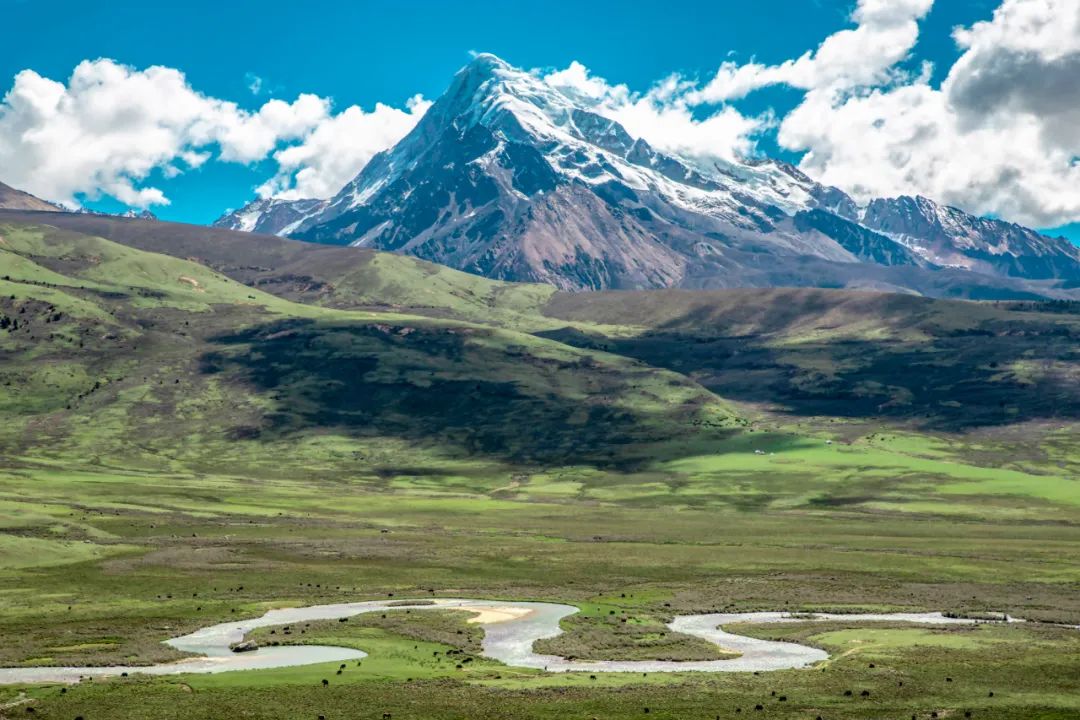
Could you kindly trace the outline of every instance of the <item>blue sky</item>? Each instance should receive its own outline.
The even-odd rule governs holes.
[[[63,83],[80,61],[107,58],[141,69],[157,64],[181,70],[194,90],[254,111],[271,96],[291,101],[304,92],[332,99],[336,110],[355,104],[368,111],[378,102],[401,108],[412,95],[435,99],[474,50],[493,52],[515,65],[531,68],[563,68],[577,60],[596,75],[641,92],[674,71],[691,78],[709,79],[724,60],[777,64],[816,48],[829,34],[850,26],[854,1],[758,0],[754,3],[621,0],[581,2],[335,2],[222,2],[150,3],[119,0],[92,5],[65,1],[0,0],[7,31],[0,59],[0,86],[5,92],[18,72],[27,69]],[[272,161],[248,163],[211,162],[168,179],[157,169],[147,179],[165,190],[172,204],[153,208],[162,218],[199,223],[212,221],[226,207],[236,207],[255,197],[253,190],[275,172]],[[961,54],[950,34],[953,27],[990,18],[999,0],[939,0],[921,22],[918,42],[904,66],[914,71],[923,60],[934,63],[937,82]],[[744,114],[755,115],[771,108],[782,115],[800,103],[802,93],[774,85],[732,103]],[[760,150],[797,162],[799,153],[780,150],[770,133],[757,139]],[[86,204],[106,210],[121,207],[117,201],[106,199]],[[262,89],[257,97],[249,89],[253,76],[261,79]],[[1080,239],[1080,228],[1069,231]]]

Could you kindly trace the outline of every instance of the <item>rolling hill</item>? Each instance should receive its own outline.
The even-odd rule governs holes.
[[[531,387],[521,405],[558,426],[571,404],[545,388],[549,381],[556,387],[602,387],[573,367],[596,354],[634,374],[641,368],[662,368],[706,405],[733,400],[793,417],[830,416],[862,421],[881,420],[949,431],[1033,421],[1075,420],[1080,413],[1077,345],[1080,323],[1077,304],[1063,301],[972,303],[893,294],[814,289],[674,290],[596,293],[562,293],[549,286],[493,281],[400,255],[361,248],[337,247],[202,227],[109,217],[0,212],[0,223],[9,228],[32,228],[44,238],[29,245],[8,239],[3,249],[32,278],[43,272],[74,307],[91,303],[100,317],[130,311],[138,292],[162,298],[138,300],[157,320],[130,319],[132,333],[177,331],[198,341],[186,361],[184,377],[204,383],[218,365],[236,379],[247,373],[283,403],[291,397],[277,386],[281,379],[227,360],[240,349],[263,358],[292,383],[315,415],[303,421],[254,412],[244,428],[265,428],[269,437],[289,426],[371,422],[344,409],[320,416],[322,402],[392,407],[387,388],[347,400],[338,396],[349,383],[349,366],[338,367],[334,347],[345,342],[347,357],[399,352],[401,364],[442,376],[449,361],[466,373],[451,385],[462,397],[414,429],[412,437],[434,436],[469,417],[488,417],[496,397],[514,387]],[[533,379],[525,366],[515,380],[510,366],[537,342],[536,353],[564,357],[565,373]],[[152,309],[177,294],[215,309],[191,319]],[[507,363],[499,374],[509,385],[492,384],[474,396],[466,378]],[[118,266],[88,264],[101,253],[95,242],[133,255]],[[475,357],[476,341],[464,341],[454,325],[465,323],[471,335],[499,339]],[[395,386],[407,408],[428,395],[409,382]],[[94,299],[70,288],[92,276],[101,284]],[[152,267],[160,262],[169,269],[127,280],[132,267]],[[227,296],[213,303],[206,292],[218,277]],[[406,410],[393,414],[400,426],[393,433],[409,435]],[[328,393],[314,392],[320,381],[304,381],[325,370]],[[365,328],[362,340],[354,337],[349,322]],[[353,371],[363,378],[369,370],[360,364]],[[188,286],[181,276],[198,280],[199,286]],[[321,346],[323,334],[338,339]],[[649,404],[627,399],[625,407]],[[542,374],[555,371],[541,362]]]
[[[971,302],[827,289],[668,290],[572,293],[546,286],[493,281],[397,254],[138,219],[0,210],[0,586],[0,659],[5,666],[140,664],[176,659],[163,637],[286,607],[389,597],[547,598],[581,606],[558,647],[581,658],[701,652],[663,625],[673,613],[782,608],[795,612],[863,608],[1009,614],[1076,623],[1077,457],[1077,306],[1066,301]],[[514,716],[566,717],[565,698],[601,697],[634,718],[690,692],[717,693],[713,677],[521,674],[469,654],[445,661],[476,626],[437,617],[439,628],[420,626],[413,615],[301,627],[298,640],[359,648],[371,654],[361,664],[104,682],[0,688],[0,701],[28,704],[40,717],[219,717],[222,706],[250,714],[253,693],[269,692],[262,717],[346,716],[364,702],[397,716],[411,709],[435,717],[482,716],[475,708],[514,706]],[[791,694],[793,712],[833,704],[858,718],[869,705],[841,695],[845,686],[872,688],[873,702],[898,716],[929,705],[924,687],[937,688],[932,707],[996,709],[999,697],[1021,709],[1075,706],[1072,694],[1028,694],[1039,683],[1068,687],[1077,659],[1074,631],[1031,623],[953,631],[833,628],[829,671],[792,671],[791,677],[745,675],[724,698],[731,709],[770,702],[770,690]],[[1042,660],[1025,666],[1035,642]]]
[[[439,456],[541,462],[589,461],[612,463],[610,448],[660,443],[697,424],[733,428],[739,419],[715,396],[679,374],[659,371],[622,356],[578,348],[501,326],[449,318],[482,316],[474,307],[439,307],[438,293],[414,310],[437,309],[425,317],[406,307],[429,276],[415,261],[395,258],[386,277],[386,297],[400,300],[395,311],[341,310],[294,302],[242,284],[199,262],[155,253],[42,224],[15,224],[0,217],[0,389],[0,413],[5,419],[0,451],[7,457],[78,457],[159,467],[255,462],[281,468],[308,460],[297,456],[297,447],[336,437],[359,448],[385,441],[415,444]],[[383,268],[372,253],[357,254],[359,272],[380,274]],[[443,294],[455,302],[473,292],[465,285]],[[617,462],[633,462],[633,450],[619,454]],[[283,254],[303,245],[281,241]],[[241,236],[246,245],[258,246],[258,238]],[[202,247],[212,254],[215,237]],[[104,220],[122,225],[141,221]],[[365,295],[355,305],[370,305]]]

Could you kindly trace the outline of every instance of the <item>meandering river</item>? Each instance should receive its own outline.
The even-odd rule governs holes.
[[[258,618],[214,625],[164,642],[177,650],[200,655],[174,662],[145,666],[0,668],[0,684],[53,682],[74,683],[88,677],[106,677],[137,673],[155,675],[253,670],[357,660],[367,656],[363,651],[348,648],[308,645],[262,647],[252,652],[234,653],[229,647],[257,628],[345,618],[371,612],[461,609],[475,614],[473,621],[485,628],[482,655],[510,666],[558,672],[730,672],[769,671],[807,667],[829,658],[824,650],[793,643],[762,640],[726,632],[722,627],[740,623],[783,623],[834,620],[849,622],[883,621],[938,625],[970,625],[987,621],[946,617],[939,613],[835,614],[792,615],[778,612],[730,613],[678,616],[668,626],[671,630],[708,640],[725,650],[740,653],[739,657],[709,661],[582,661],[535,653],[534,642],[561,634],[560,620],[579,611],[575,606],[554,603],[459,599],[435,599],[411,601],[370,601],[273,610]],[[1006,622],[1024,622],[1010,617]]]

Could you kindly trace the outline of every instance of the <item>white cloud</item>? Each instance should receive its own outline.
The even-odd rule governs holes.
[[[626,85],[610,86],[606,80],[593,76],[583,64],[575,60],[565,69],[548,73],[543,77],[547,83],[563,92],[573,99],[594,102],[606,100],[616,102],[624,100],[630,94]]]
[[[963,53],[939,87],[933,87],[926,76],[838,95],[812,90],[780,126],[779,143],[790,150],[806,151],[801,168],[821,181],[844,188],[860,198],[920,193],[978,214],[990,214],[1042,228],[1080,220],[1080,52],[1080,0],[1004,0],[991,19],[953,32]]]
[[[757,136],[775,126],[780,146],[803,154],[802,169],[820,181],[841,187],[861,199],[919,193],[979,214],[992,214],[1041,227],[1080,221],[1080,0],[1003,0],[991,19],[953,31],[961,56],[937,86],[926,64],[918,75],[905,72],[919,38],[919,24],[934,0],[857,0],[849,28],[830,35],[814,50],[776,65],[726,63],[703,85],[672,75],[642,93],[593,75],[580,63],[542,75],[547,82],[664,151],[692,158],[730,160],[753,153]],[[253,112],[194,91],[179,71],[157,66],[138,71],[106,59],[81,63],[65,85],[24,70],[0,104],[0,172],[6,182],[52,200],[70,203],[78,194],[109,194],[135,207],[168,202],[163,192],[145,181],[155,169],[168,178],[216,158],[245,164],[272,156],[279,169],[258,191],[263,197],[328,197],[346,183],[379,151],[391,146],[414,126],[430,104],[416,97],[404,110],[378,104],[370,113],[354,106],[335,114],[328,99],[303,94],[290,103],[272,99]],[[745,116],[730,102],[773,83],[803,90],[802,102],[783,118]]]
[[[659,150],[693,159],[720,158],[729,161],[753,151],[753,136],[768,124],[769,117],[757,118],[745,116],[732,107],[724,107],[703,117],[696,117],[687,97],[694,85],[674,75],[656,84],[645,94],[632,93],[626,85],[612,85],[602,78],[592,75],[584,65],[574,60],[567,68],[543,75],[545,81],[571,98],[588,106],[599,114],[617,121],[633,136],[644,139]]]
[[[254,112],[245,111],[234,103],[209,97],[194,90],[180,71],[156,65],[141,71],[106,59],[80,62],[66,84],[43,77],[32,70],[21,71],[0,104],[0,167],[5,182],[50,200],[75,206],[79,195],[95,198],[106,194],[136,208],[169,203],[161,189],[145,184],[152,171],[159,170],[167,179],[209,161],[214,151],[222,161],[248,163],[262,160],[286,143],[306,143],[324,128],[346,126],[365,129],[363,112],[352,106],[339,115],[332,115],[330,100],[304,93],[291,103],[275,99],[267,102]],[[392,137],[381,118],[396,113],[407,118],[413,114],[382,107],[371,114],[379,117],[369,125],[382,134],[369,142],[368,149]],[[321,164],[311,161],[312,175],[319,176]],[[303,163],[290,165],[290,170],[305,171]]]
[[[756,136],[776,124],[771,114],[750,118],[728,103],[767,85],[783,84],[832,97],[863,85],[889,81],[899,77],[894,65],[907,57],[918,39],[918,20],[930,10],[933,0],[860,0],[851,17],[857,27],[832,34],[815,51],[774,66],[725,62],[714,77],[702,87],[676,75],[668,77],[643,94],[630,91],[626,85],[613,85],[591,74],[585,66],[575,61],[565,69],[543,75],[547,82],[579,102],[587,102],[597,112],[620,122],[632,136],[644,138],[658,149],[692,159],[717,158],[731,161],[754,153]],[[711,105],[721,106],[710,113],[702,108]]]
[[[800,168],[819,181],[842,188],[861,200],[905,194],[922,194],[977,214],[994,215],[1043,228],[1080,220],[1080,0],[1003,0],[991,19],[953,32],[962,55],[938,87],[931,83],[932,67],[924,63],[918,75],[903,71],[919,38],[919,21],[929,13],[934,0],[859,0],[851,17],[854,27],[831,34],[815,50],[776,65],[723,63],[716,75],[700,86],[673,75],[642,95],[594,76],[579,62],[544,77],[550,84],[625,125],[628,131],[664,150],[686,156],[732,158],[752,151],[757,134],[774,126],[769,117],[747,118],[728,103],[763,87],[779,84],[805,91],[801,103],[776,124],[780,146],[804,154]]]
[[[738,99],[759,88],[781,84],[808,90],[840,90],[884,82],[894,75],[896,64],[906,58],[917,41],[919,33],[918,21],[929,12],[934,0],[860,0],[852,16],[856,28],[842,30],[830,36],[815,50],[795,59],[771,66],[753,62],[743,65],[726,61],[712,80],[699,91],[691,94],[689,100],[700,103],[712,103]]]
[[[207,129],[206,137],[221,148],[220,156],[223,160],[248,163],[265,158],[282,141],[300,139],[330,119],[330,101],[311,94],[301,94],[292,104],[276,99],[267,102],[255,113],[247,113],[230,110],[210,119],[211,127]]]
[[[301,143],[280,150],[273,155],[279,167],[279,173],[257,190],[260,197],[276,197],[284,199],[319,198],[330,197],[356,176],[375,154],[396,144],[419,120],[431,104],[418,95],[409,100],[405,111],[379,103],[371,113],[353,106],[319,124]]]

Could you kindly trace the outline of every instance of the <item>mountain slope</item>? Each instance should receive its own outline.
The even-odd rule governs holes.
[[[798,174],[773,164],[715,169],[711,176],[628,135],[619,124],[579,107],[532,75],[515,69],[493,56],[481,56],[463,70],[411,133],[390,151],[377,157],[320,212],[299,225],[291,235],[308,240],[354,244],[404,252],[489,277],[546,282],[565,289],[640,288],[683,284],[695,276],[720,275],[722,283],[764,245],[777,255],[811,254],[835,262],[855,259],[834,242],[812,238],[796,241],[794,234],[776,225],[787,217],[776,203],[793,207],[817,206],[828,201],[850,212],[852,203]]]
[[[677,290],[581,293],[556,292],[551,286],[493,281],[396,254],[349,247],[336,247],[203,227],[105,217],[0,211],[0,225],[23,227],[50,220],[79,235],[100,236],[145,252],[139,257],[179,262],[189,269],[193,260],[222,276],[291,301],[287,314],[313,313],[323,308],[366,311],[378,324],[416,327],[416,316],[527,333],[597,352],[617,354],[676,372],[727,397],[795,416],[825,414],[949,429],[1005,424],[1022,420],[1080,418],[1080,312],[1069,302],[977,303],[936,300],[905,295],[820,289]],[[215,299],[215,312],[198,315],[200,324],[254,302],[241,284],[217,301],[210,280],[190,269],[154,271],[155,285],[138,285],[105,261],[65,284],[111,280],[121,286],[102,289],[137,298],[130,286],[144,287],[138,292],[186,291],[187,302]],[[70,259],[84,255],[108,260],[116,251],[97,248],[88,237],[84,252],[63,245],[52,251],[68,260],[22,251],[47,275],[26,276],[42,283],[61,283],[54,273],[75,274]],[[294,366],[297,379],[327,361],[298,340],[275,363]],[[209,292],[197,293],[177,279],[182,273],[197,279]],[[162,327],[193,333],[170,318]],[[527,347],[530,342],[518,333],[512,344]],[[942,270],[931,275],[956,276],[960,271]],[[892,271],[915,271],[915,266],[895,266]],[[266,304],[266,294],[251,291]]]
[[[302,221],[325,207],[328,202],[320,200],[301,200],[293,201],[273,199],[262,199],[249,204],[240,210],[228,213],[214,222],[212,226],[226,229],[265,234],[288,235]]]
[[[25,210],[48,212],[60,212],[64,210],[56,205],[40,199],[30,194],[13,188],[0,181],[0,209]]]
[[[1080,249],[1062,238],[1051,238],[1019,225],[998,220],[974,217],[956,208],[941,206],[926,198],[902,196],[897,198],[873,200],[866,209],[863,218],[864,225],[890,237],[935,265],[963,268],[991,274],[1038,279],[1064,278],[1074,280],[1080,278]]]
[[[1080,303],[978,304],[890,294],[800,288],[796,289],[701,291],[665,290],[629,293],[558,293],[543,307],[546,315],[572,322],[588,321],[599,325],[595,331],[567,328],[539,333],[575,346],[602,349],[685,374],[725,398],[751,403],[781,414],[809,418],[828,416],[899,423],[924,429],[954,431],[1031,421],[1074,422],[1080,417]],[[610,329],[620,323],[632,326],[632,331]]]
[[[524,324],[533,329],[539,308],[556,289],[546,285],[497,282],[410,257],[360,248],[322,245],[257,234],[169,222],[122,218],[113,216],[66,213],[49,214],[0,210],[0,224],[47,225],[85,235],[101,237],[136,249],[198,262],[240,283],[260,289],[290,301],[336,309],[417,312],[434,316],[493,322],[509,328]]]
[[[794,223],[797,230],[802,233],[818,232],[834,240],[860,260],[886,266],[902,265],[923,266],[928,264],[907,248],[881,234],[873,232],[853,221],[819,209],[807,211],[799,211],[794,217]]]
[[[660,153],[643,140],[631,137],[619,124],[578,105],[531,73],[521,71],[490,55],[481,55],[456,75],[448,90],[399,144],[374,159],[330,201],[260,201],[219,221],[222,226],[266,231],[321,243],[358,245],[408,254],[492,278],[548,283],[566,290],[799,285],[906,290],[924,294],[966,296],[977,286],[980,298],[1055,294],[1055,280],[1080,280],[1080,251],[1062,239],[1045,238],[1029,230],[937,208],[934,217],[949,216],[949,222],[916,222],[913,213],[896,210],[905,200],[877,201],[864,210],[842,191],[820,185],[790,165],[769,160],[736,163],[687,161]],[[941,249],[962,247],[964,262]],[[1035,285],[1003,281],[1010,277],[1037,281]],[[946,276],[935,274],[940,267],[960,271]]]
[[[332,308],[403,311],[489,323],[531,330],[549,329],[554,321],[538,313],[555,291],[551,285],[495,281],[403,255],[362,248],[303,242],[272,236],[176,223],[68,213],[48,214],[0,210],[0,222],[49,225],[108,239],[138,249],[197,261],[232,279],[292,301]],[[991,299],[1039,300],[1048,290],[1025,280],[1000,278],[949,268],[927,272],[913,265],[883,266],[862,262],[859,284],[869,290],[910,292],[910,287],[927,296],[982,300]],[[790,286],[824,285],[839,288],[845,286],[844,266],[806,258],[789,270],[778,284]],[[1054,291],[1052,295],[1080,300],[1080,291]]]
[[[735,430],[737,418],[719,399],[685,377],[600,351],[586,350],[498,326],[399,312],[344,311],[291,302],[242,284],[192,260],[143,251],[98,237],[0,218],[0,430],[0,456],[10,468],[17,457],[64,458],[157,469],[241,466],[256,472],[277,473],[307,465],[325,443],[364,456],[366,469],[410,464],[388,450],[400,447],[402,457],[441,457],[445,461],[612,464],[610,449],[619,448],[617,463],[633,463],[654,447],[693,432],[723,433]],[[326,460],[334,472],[348,478],[356,463]]]

